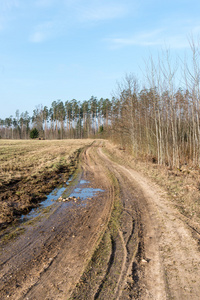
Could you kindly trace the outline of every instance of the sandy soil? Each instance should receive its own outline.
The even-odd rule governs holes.
[[[86,206],[82,206],[77,203],[73,203],[67,208],[63,202],[55,204],[49,214],[25,228],[25,232],[15,239],[2,246],[0,250],[0,299],[142,299],[199,299],[200,291],[199,280],[200,276],[199,227],[195,223],[195,230],[188,220],[179,213],[165,196],[164,192],[155,184],[131,168],[119,164],[106,154],[106,143],[98,140],[82,154],[83,167],[82,178],[90,181],[89,186],[104,189],[105,192],[88,200]],[[121,202],[120,208],[116,208],[116,198]],[[118,218],[113,216],[118,211]]]

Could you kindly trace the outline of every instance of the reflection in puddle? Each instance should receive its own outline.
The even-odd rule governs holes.
[[[103,192],[103,190],[102,189],[86,188],[76,188],[70,196],[71,197],[76,197],[76,198],[80,197],[81,200],[86,200],[86,199],[94,197],[97,193],[98,192]]]
[[[63,188],[57,189],[57,188],[52,191],[47,197],[48,198],[40,203],[40,207],[36,208],[31,210],[28,214],[24,215],[21,216],[21,221],[30,220],[30,218],[33,218],[38,216],[42,211],[42,209],[46,208],[53,204],[53,200],[54,201],[59,198],[66,189],[66,187],[61,187]]]
[[[84,208],[87,204],[87,199],[90,199],[95,196],[100,192],[104,192],[104,190],[100,189],[88,188],[84,188],[78,187],[74,189],[73,193],[70,194],[70,197],[80,198],[80,203],[77,204],[80,206],[84,206]],[[84,184],[80,182],[80,186],[82,184]],[[86,182],[89,183],[89,181]]]
[[[81,186],[82,184],[86,184],[90,182],[89,181],[83,180],[81,180],[80,182]]]
[[[20,220],[23,221],[29,220],[38,216],[42,213],[43,209],[48,207],[52,205],[57,199],[68,192],[68,191],[66,187],[60,187],[62,188],[57,188],[52,191],[47,197],[46,201],[41,202],[40,207],[31,210],[28,214],[24,215],[22,215]],[[69,196],[70,197],[74,197],[80,199],[77,203],[77,205],[82,206],[86,206],[87,202],[86,200],[91,198],[95,196],[99,193],[104,192],[104,190],[100,189],[95,189],[90,187],[84,187],[83,185],[91,183],[89,181],[85,180],[80,180],[80,181],[77,185],[77,186]],[[73,202],[74,201],[70,201],[68,202],[63,202],[63,205],[68,207],[72,206]],[[72,175],[66,183],[67,185],[73,180]]]

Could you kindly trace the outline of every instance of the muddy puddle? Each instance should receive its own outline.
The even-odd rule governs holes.
[[[24,215],[21,216],[20,221],[20,222],[24,223],[28,220],[32,220],[33,218],[37,217],[43,213],[45,209],[51,206],[56,202],[63,202],[58,200],[60,199],[58,198],[71,198],[78,199],[78,200],[75,205],[80,206],[85,206],[87,205],[87,201],[94,197],[99,193],[105,192],[103,191],[105,190],[90,187],[90,182],[86,180],[79,180],[77,184],[75,186],[71,186],[71,182],[73,181],[73,177],[70,177],[68,181],[66,183],[67,187],[65,186],[58,188],[54,189],[47,197],[45,201],[41,202],[39,207],[37,208],[32,209],[28,214]],[[70,201],[64,202],[62,204],[66,209],[66,206],[71,206],[75,204],[73,200],[68,200]]]
[[[85,180],[71,177],[64,185],[55,189],[49,194],[47,196],[46,200],[41,202],[39,207],[33,209],[28,213],[21,216],[20,219],[6,228],[1,230],[0,235],[0,248],[2,244],[3,245],[13,237],[16,237],[25,231],[25,225],[32,226],[39,216],[39,220],[41,216],[41,218],[52,209],[56,209],[56,205],[59,205],[61,209],[65,209],[73,207],[77,208],[86,206],[88,201],[95,197],[104,192],[104,190],[92,187],[90,181]],[[70,200],[64,202],[58,198],[64,199],[67,198]]]
[[[85,185],[89,185],[90,183],[90,182],[85,180],[81,180],[78,185],[70,195],[70,197],[78,199],[79,197],[80,199],[80,204],[78,205],[85,206],[86,206],[88,198],[89,199],[90,199],[99,193],[104,192],[104,190],[96,188],[97,189],[89,187],[84,187]]]

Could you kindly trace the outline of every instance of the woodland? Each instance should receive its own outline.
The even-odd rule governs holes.
[[[36,128],[39,132],[40,139],[70,139],[103,138],[109,139],[119,144],[122,150],[126,150],[132,153],[135,157],[150,160],[158,164],[180,168],[184,163],[198,168],[200,164],[200,83],[199,48],[192,42],[190,42],[191,52],[190,63],[182,62],[176,63],[172,62],[170,53],[168,49],[156,63],[150,57],[146,70],[145,81],[143,85],[140,84],[136,77],[131,74],[125,76],[123,80],[118,84],[116,90],[112,99],[97,98],[93,96],[88,100],[82,101],[77,101],[76,99],[64,101],[59,100],[53,101],[50,107],[38,105],[31,115],[27,112],[22,113],[17,110],[15,115],[4,119],[0,119],[0,137],[3,139],[30,139],[30,133],[31,129]]]

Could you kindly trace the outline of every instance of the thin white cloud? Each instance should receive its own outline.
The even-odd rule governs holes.
[[[30,37],[30,41],[34,43],[39,43],[44,41],[45,39],[45,35],[41,32],[37,32],[33,33]]]
[[[97,22],[101,22],[105,20],[114,19],[119,18],[125,15],[128,11],[126,4],[114,3],[113,4],[113,0],[107,2],[104,0],[86,0],[88,1],[80,0],[62,0],[58,6],[54,0],[38,0],[35,3],[39,9],[40,9],[52,6],[53,8],[55,3],[55,12],[51,9],[51,22],[47,23],[42,23],[34,27],[29,37],[29,41],[35,43],[40,43],[59,35],[66,34],[70,28],[78,27],[82,26],[83,22],[87,26],[93,26]]]
[[[167,30],[163,29],[160,29],[156,30],[144,33],[145,32],[138,33],[130,37],[122,38],[114,38],[106,39],[109,43],[112,49],[113,48],[120,48],[128,46],[162,46],[160,47],[165,46],[175,49],[179,49],[186,48],[188,47],[188,43],[187,38],[184,34],[174,34],[167,33]]]
[[[188,40],[186,35],[184,34],[185,35],[179,34],[175,35],[173,35],[169,36],[164,39],[160,41],[160,45],[162,46],[165,45],[170,48],[173,49],[181,49],[188,48],[189,46]]]
[[[51,6],[55,4],[56,2],[57,4],[56,0],[37,0],[35,4],[37,7],[46,8]]]
[[[38,0],[34,3],[37,7],[44,8],[54,6],[62,12],[66,10],[66,14],[68,15],[70,14],[74,16],[77,21],[98,21],[117,18],[124,16],[128,11],[129,13],[128,5],[121,1],[105,0],[60,0],[59,3],[55,0]]]
[[[160,29],[158,30],[157,30],[149,32],[142,32],[134,35],[130,37],[122,38],[111,38],[106,40],[111,44],[111,46],[116,48],[121,47],[134,45],[139,46],[149,46],[158,45],[159,43],[158,37],[162,32],[164,30]]]
[[[18,7],[19,5],[19,1],[17,0],[1,0],[0,3],[0,11],[3,11],[4,12],[9,10],[15,7]]]
[[[127,3],[127,1],[115,0],[116,1],[110,0],[63,0],[63,2],[68,11],[69,9],[75,17],[78,22],[87,22],[102,21],[112,19],[120,18],[126,15],[130,10],[130,4]],[[133,5],[132,3],[131,6]]]
[[[14,9],[19,7],[19,1],[17,0],[0,0],[0,31],[2,31],[6,28],[8,23],[9,23],[10,19],[10,15],[9,13]]]
[[[200,35],[200,25],[198,25],[194,27],[192,31],[192,34],[196,35]]]
[[[100,21],[112,19],[120,18],[124,16],[127,13],[127,9],[125,5],[119,4],[100,4],[96,5],[92,5],[88,7],[84,8],[82,8],[79,14],[79,19],[82,21]]]
[[[37,26],[33,32],[30,36],[29,41],[33,43],[39,43],[43,42],[52,36],[54,32],[54,22],[45,22]]]

